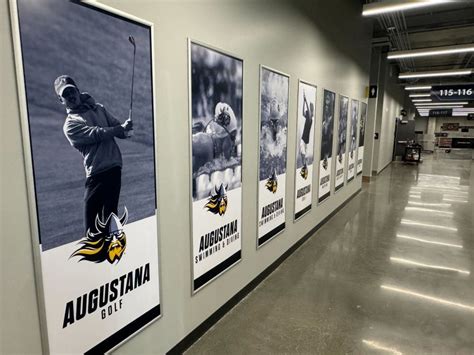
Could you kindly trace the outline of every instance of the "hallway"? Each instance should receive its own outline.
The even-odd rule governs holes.
[[[444,353],[472,354],[474,347],[474,284],[471,272],[474,256],[474,164],[472,160],[436,160],[428,156],[420,166],[393,163],[378,176],[375,182],[363,185],[363,190],[304,244],[258,287],[188,350],[188,354],[324,353],[328,354],[361,353],[387,354]]]

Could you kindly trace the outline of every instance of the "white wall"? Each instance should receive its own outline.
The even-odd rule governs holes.
[[[160,223],[160,244],[163,317],[119,348],[116,353],[165,353],[259,274],[292,245],[360,188],[362,182],[359,177],[295,224],[292,220],[294,176],[289,174],[287,186],[287,230],[260,250],[254,249],[257,229],[256,215],[258,128],[258,84],[259,64],[264,64],[290,74],[288,170],[293,171],[295,164],[296,111],[297,79],[302,78],[318,85],[317,124],[317,138],[320,133],[321,101],[323,87],[362,101],[368,80],[371,29],[369,20],[362,19],[360,2],[351,0],[263,1],[214,0],[198,1],[107,0],[105,3],[155,23],[155,56],[157,117],[156,124]],[[192,297],[190,282],[191,269],[188,200],[189,175],[187,57],[187,36],[234,53],[244,59],[244,106],[243,203],[242,262]],[[1,233],[2,237],[1,260],[1,353],[41,353],[37,302],[35,292],[24,165],[20,129],[18,98],[16,92],[10,22],[1,21],[2,50],[0,99],[3,112],[1,135]],[[0,0],[0,13],[3,19],[8,19],[8,1]],[[384,138],[390,139],[391,124],[383,129]],[[385,164],[388,154],[384,151],[380,158],[380,164]],[[386,117],[392,117],[396,109],[394,105]],[[319,157],[319,145],[314,156]]]
[[[395,67],[385,62],[384,75],[380,80],[384,80],[383,89],[378,95],[383,95],[383,101],[378,104],[376,123],[376,130],[379,134],[379,138],[376,144],[374,153],[373,170],[379,173],[391,162],[393,157],[394,137],[396,122],[396,117],[400,117],[400,112],[403,107],[404,97],[404,90],[398,83],[397,74]]]

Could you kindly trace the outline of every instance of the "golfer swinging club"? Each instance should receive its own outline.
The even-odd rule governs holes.
[[[126,139],[134,127],[130,116],[123,124],[110,114],[102,105],[98,103],[88,94],[80,91],[72,78],[66,75],[61,75],[54,82],[55,91],[62,104],[66,106],[67,115],[63,128],[64,133],[70,144],[80,152],[83,157],[86,177],[84,201],[85,201],[84,211],[85,233],[89,230],[95,230],[95,220],[97,215],[103,220],[107,219],[111,213],[117,214],[121,185],[121,178],[122,158],[120,150],[114,138]]]

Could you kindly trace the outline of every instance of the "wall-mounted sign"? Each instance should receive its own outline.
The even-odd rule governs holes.
[[[429,110],[429,117],[451,117],[452,115],[452,109],[431,109],[433,110]]]
[[[312,194],[313,188],[312,184],[313,170],[314,136],[316,97],[317,87],[300,80],[298,84],[297,123],[296,163],[295,180],[295,204],[294,219],[296,220],[312,209]]]
[[[37,270],[43,330],[43,353],[102,354],[110,351],[161,315],[159,284],[157,206],[156,200],[155,131],[152,24],[99,4],[67,1],[44,2],[40,6],[28,0],[11,1],[13,29],[18,58],[18,74],[21,79],[20,96],[23,106],[24,145],[32,210],[31,219],[34,253]],[[46,42],[40,38],[55,38]]]
[[[361,174],[362,172],[363,166],[364,146],[365,128],[367,116],[367,104],[361,102],[360,105],[360,109],[359,132],[359,139],[357,159],[357,164],[356,171],[357,175]]]
[[[267,67],[261,66],[260,75],[260,129],[258,204],[258,230],[257,247],[260,247],[275,237],[285,229],[286,170],[287,156],[287,142],[289,95],[289,76]]]
[[[354,179],[355,173],[355,163],[357,132],[357,120],[359,112],[359,105],[357,100],[351,99],[351,112],[349,124],[350,124],[349,133],[350,131],[350,136],[348,144],[349,145],[348,149],[349,151],[348,160],[347,181],[348,183]]]
[[[436,99],[440,101],[446,101],[469,100],[474,100],[474,84],[460,84],[458,85],[453,85],[433,86],[431,90],[431,96]]]
[[[346,167],[346,151],[347,143],[346,145],[347,135],[347,130],[349,111],[349,98],[341,95],[339,98],[339,114],[337,136],[337,156],[336,160],[335,189],[336,191],[344,186],[344,179]]]
[[[459,124],[460,123],[444,123],[441,127],[442,130],[445,131],[458,131],[460,127]]]
[[[192,194],[191,198],[192,208],[192,262],[193,268],[192,291],[196,292],[241,260],[241,238],[242,192],[241,169],[243,102],[242,94],[243,80],[243,61],[231,55],[205,45],[189,41],[189,77],[191,84],[190,106],[192,161]]]
[[[369,90],[369,98],[376,98],[377,96],[377,85],[370,85]]]
[[[319,169],[319,179],[318,202],[320,203],[330,197],[331,190],[332,154],[334,123],[335,104],[336,94],[328,90],[324,90],[323,97],[323,114],[321,126],[321,149]]]

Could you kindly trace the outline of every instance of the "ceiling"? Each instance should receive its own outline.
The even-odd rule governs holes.
[[[404,50],[474,43],[474,1],[457,1],[452,3],[422,8],[413,10],[382,15],[375,17],[373,35],[373,46],[383,46],[386,51]],[[474,68],[474,52],[469,53],[413,58],[393,61],[398,67],[401,72],[414,71],[423,71],[468,68]],[[402,81],[411,84],[421,84],[425,82],[435,83],[458,82],[473,82],[473,75],[456,78],[450,77],[442,78],[414,79]],[[371,3],[377,1],[367,1],[364,3]]]

